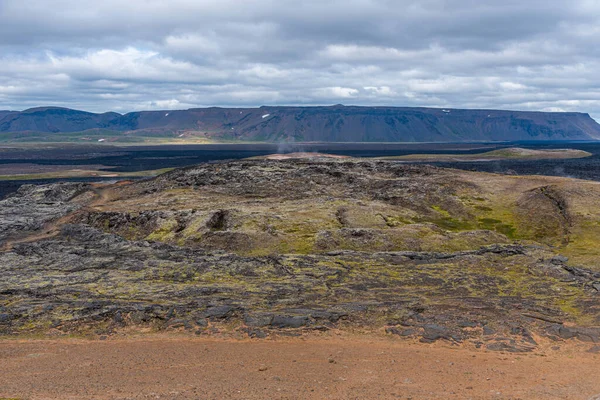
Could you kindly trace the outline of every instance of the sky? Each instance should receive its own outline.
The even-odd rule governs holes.
[[[594,0],[293,0],[168,0],[0,0],[0,109],[20,110],[38,106],[62,106],[96,112],[187,108],[211,106],[242,107],[268,105],[377,105],[587,112],[600,121],[600,1]]]

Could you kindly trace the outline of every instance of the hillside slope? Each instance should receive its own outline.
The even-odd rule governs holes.
[[[503,176],[384,161],[313,157],[293,160],[246,160],[203,164],[173,171],[149,180],[109,185],[63,183],[41,186],[27,185],[0,203],[0,335],[62,334],[110,335],[121,332],[186,331],[208,336],[227,331],[247,338],[335,330],[385,335],[430,343],[437,341],[515,352],[533,351],[542,341],[576,338],[587,343],[600,343],[600,246],[600,187],[594,182],[539,176]]]
[[[381,107],[349,107],[338,105],[327,107],[205,108],[174,111],[152,111],[134,112],[123,115],[115,113],[97,114],[63,108],[47,107],[30,109],[22,112],[0,112],[0,133],[16,133],[23,137],[23,132],[36,133],[72,133],[99,130],[115,133],[120,137],[134,137],[138,136],[207,138],[217,140],[274,141],[369,142],[446,142],[479,141],[556,140],[600,140],[600,125],[585,113],[553,113],[508,111]],[[47,135],[44,140],[53,140]]]

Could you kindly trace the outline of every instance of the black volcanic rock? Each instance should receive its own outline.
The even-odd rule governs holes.
[[[588,258],[600,216],[597,210],[600,189],[594,183],[543,177],[506,177],[377,160],[307,158],[291,160],[244,160],[202,164],[168,172],[152,179],[116,184],[58,183],[40,186],[26,185],[0,204],[0,335],[60,334],[107,335],[134,328],[142,331],[185,330],[207,335],[233,331],[252,337],[298,334],[330,329],[387,333],[425,342],[466,342],[495,351],[525,352],[536,348],[533,334],[557,340],[575,340],[598,343],[600,336],[600,310],[596,285],[600,280],[597,257]],[[561,240],[565,232],[530,232],[526,223],[511,228],[502,222],[542,218],[528,207],[532,201],[539,201],[546,220],[569,217],[570,242],[585,245],[585,251],[570,251],[568,257],[557,254],[559,248],[542,244],[550,236]],[[590,229],[582,242],[576,231]],[[331,238],[321,247],[316,240],[325,236]],[[503,221],[491,219],[500,209]],[[505,205],[528,208],[522,213]],[[501,232],[522,240],[511,240]],[[536,195],[544,192],[550,199]]]
[[[191,136],[218,139],[262,141],[389,142],[437,142],[543,140],[600,140],[600,125],[585,113],[557,113],[481,110],[381,107],[347,107],[338,105],[328,107],[209,108],[172,111],[152,111],[134,112],[123,115],[112,113],[97,114],[55,107],[35,108],[20,112],[0,111],[0,132],[14,132],[73,133],[96,129],[101,129],[141,136]]]

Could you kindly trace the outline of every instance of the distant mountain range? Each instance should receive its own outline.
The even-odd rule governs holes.
[[[204,138],[217,140],[323,142],[450,142],[483,141],[562,140],[600,140],[600,125],[586,113],[560,113],[392,107],[364,107],[336,105],[332,106],[300,107],[222,108],[215,107],[180,110],[131,112],[123,115],[113,112],[99,114],[57,107],[42,107],[20,111],[0,111],[0,139],[4,141],[52,140],[103,140],[96,138],[105,136],[113,140],[140,140],[147,137],[162,138]]]

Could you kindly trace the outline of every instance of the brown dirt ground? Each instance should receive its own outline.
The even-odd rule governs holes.
[[[561,344],[560,350],[550,345],[533,354],[509,354],[440,345],[428,345],[405,342],[379,337],[371,339],[363,337],[313,337],[250,341],[163,336],[105,340],[0,340],[0,398],[35,399],[369,399],[597,399],[600,394],[600,354],[589,352],[590,345]]]

